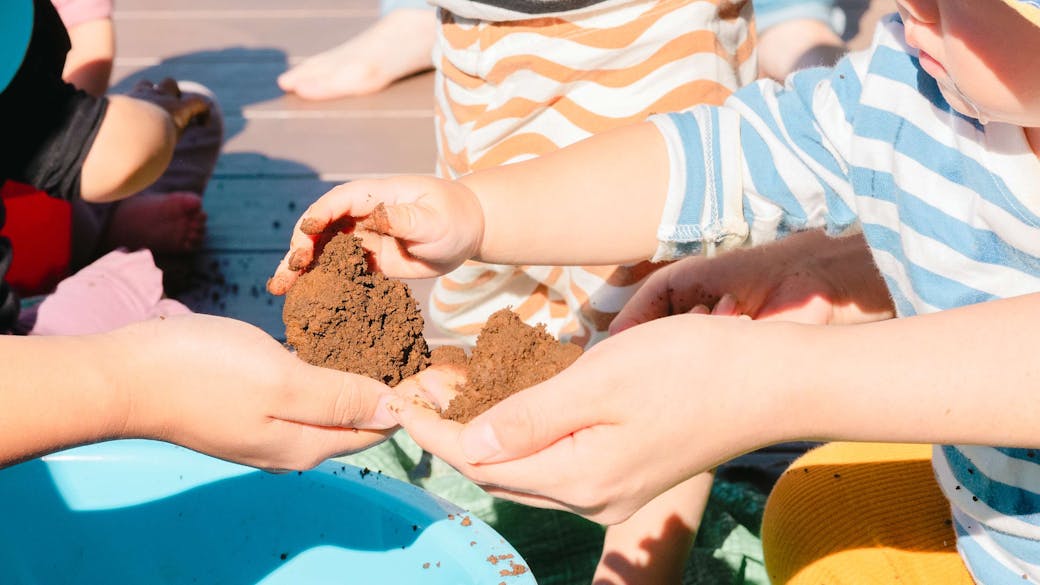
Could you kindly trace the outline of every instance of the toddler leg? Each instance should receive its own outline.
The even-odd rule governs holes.
[[[920,584],[969,585],[973,582],[958,553],[949,505],[933,476],[930,445],[834,443],[813,450],[796,461],[777,483],[767,503],[763,519],[762,538],[767,570],[773,584]]]
[[[159,179],[144,192],[152,193],[167,193],[179,191],[193,192],[202,195],[213,173],[223,143],[224,121],[222,112],[214,94],[206,87],[196,82],[179,80],[177,83],[183,95],[200,97],[208,103],[210,114],[204,121],[192,123],[186,128],[176,146],[173,158],[169,166]]]
[[[711,491],[713,477],[712,473],[703,473],[675,487],[654,499],[624,522],[607,528],[602,554],[593,579],[593,585],[679,584],[694,538]]]
[[[212,175],[223,141],[223,116],[213,94],[205,87],[191,81],[179,81],[178,85],[184,94],[201,96],[210,103],[210,115],[204,123],[192,123],[184,132],[175,149],[173,159],[163,175],[143,192],[122,201],[106,204],[93,204],[78,200],[73,202],[73,239],[71,269],[77,270],[88,264],[99,255],[119,247],[134,249],[146,248],[158,253],[181,253],[195,251],[202,243],[206,219],[202,207],[201,197]]]
[[[407,1],[384,7],[380,20],[358,35],[331,49],[308,58],[280,76],[277,81],[283,91],[294,93],[307,100],[320,100],[375,93],[385,88],[398,79],[433,67],[432,54],[437,25],[436,12],[424,2]]]

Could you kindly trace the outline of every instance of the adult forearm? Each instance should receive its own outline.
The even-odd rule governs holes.
[[[819,328],[810,335],[804,351],[816,359],[804,363],[797,399],[789,401],[790,414],[798,423],[797,436],[804,438],[1009,446],[1040,446],[1040,413],[1034,398],[1040,387],[1040,360],[1035,359],[1040,326],[1040,293],[1006,300],[991,302],[925,316],[852,327]]]
[[[0,371],[0,467],[63,448],[116,437],[121,430],[130,407],[109,379],[105,371],[106,358],[94,346],[95,337],[29,337],[1,336],[0,341],[0,355],[4,355],[5,365]]]
[[[646,123],[604,133],[542,157],[469,175],[461,181],[476,193],[484,210],[485,223],[484,238],[479,253],[479,260],[509,264],[609,264],[650,258],[656,247],[656,228],[660,220],[668,185],[669,167],[665,142],[653,124]]]

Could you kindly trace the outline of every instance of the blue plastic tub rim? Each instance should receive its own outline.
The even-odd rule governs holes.
[[[271,474],[211,457],[175,445],[150,440],[121,440],[80,447],[42,457],[0,471],[0,583],[7,585],[99,584],[316,585],[333,584],[534,585],[536,581],[517,551],[486,523],[449,502],[409,484],[369,470],[329,461],[310,471]]]

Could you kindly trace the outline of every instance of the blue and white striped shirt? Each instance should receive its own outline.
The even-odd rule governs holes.
[[[793,75],[783,87],[765,80],[738,91],[721,107],[699,107],[689,112],[651,118],[667,141],[671,163],[670,190],[658,233],[658,260],[773,240],[797,230],[824,226],[832,235],[862,229],[901,316],[911,316],[1040,291],[1040,163],[1020,127],[995,122],[984,126],[954,111],[943,98],[935,81],[921,70],[916,51],[905,44],[902,23],[895,14],[881,22],[871,48],[843,59],[834,69],[809,69]],[[989,584],[1040,580],[1040,450],[968,446],[937,446],[932,460],[938,480],[952,505],[959,550],[977,582]]]

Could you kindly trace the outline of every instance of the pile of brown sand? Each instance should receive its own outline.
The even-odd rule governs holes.
[[[294,347],[299,357],[308,363],[367,376],[393,386],[429,365],[429,349],[423,334],[424,323],[417,303],[406,284],[369,270],[366,253],[356,236],[340,233],[329,240],[312,266],[302,274],[287,294],[283,311],[287,343]]]
[[[442,413],[443,418],[466,423],[508,396],[546,380],[570,365],[582,354],[582,347],[572,343],[560,343],[546,331],[544,325],[532,327],[522,322],[516,313],[507,308],[494,313],[482,329],[468,361],[461,348],[438,348],[433,355],[434,363],[465,364],[467,374],[465,382],[457,389],[459,393]]]
[[[406,284],[370,270],[359,238],[337,233],[322,249],[315,263],[298,278],[287,294],[283,311],[287,342],[296,349],[297,355],[307,363],[372,377],[391,386],[431,365],[431,354],[423,334],[423,320],[418,305]],[[467,371],[466,379],[441,417],[460,422],[467,422],[511,394],[546,380],[571,364],[583,352],[579,345],[559,342],[546,332],[544,325],[532,327],[522,322],[517,314],[505,308],[492,315],[481,331],[470,357],[461,347],[445,346],[434,351],[433,363],[453,364]]]

